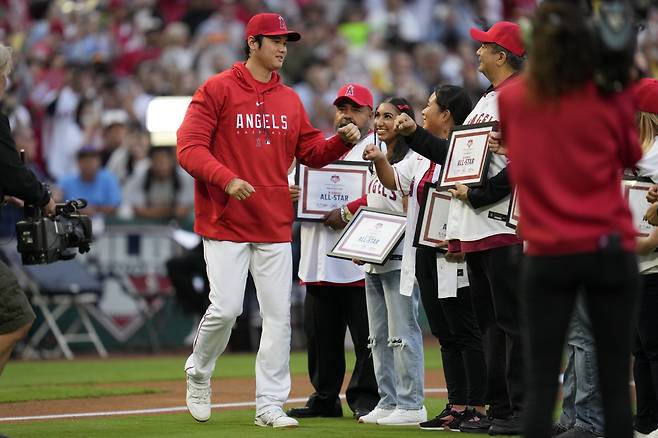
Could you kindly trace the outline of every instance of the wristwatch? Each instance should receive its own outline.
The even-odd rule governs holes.
[[[340,211],[340,215],[342,220],[347,224],[352,219],[353,215],[346,206],[341,206]]]

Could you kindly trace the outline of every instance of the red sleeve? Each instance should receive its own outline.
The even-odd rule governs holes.
[[[337,134],[326,140],[321,131],[313,127],[310,122],[300,100],[298,103],[301,114],[301,121],[300,132],[296,152],[296,156],[301,163],[312,168],[320,168],[337,160],[354,145],[349,145],[343,142]]]
[[[346,206],[350,212],[350,213],[354,214],[358,209],[359,207],[363,206],[367,206],[367,195],[364,194],[361,198],[355,200],[347,204]]]
[[[230,169],[222,164],[212,155],[211,146],[222,106],[218,101],[219,97],[209,89],[208,84],[204,84],[195,94],[187,110],[183,121],[177,132],[177,158],[182,168],[195,178],[208,183],[225,189],[226,185],[236,176]]]

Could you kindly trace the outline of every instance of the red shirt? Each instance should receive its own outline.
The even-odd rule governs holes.
[[[195,94],[177,134],[177,156],[182,167],[195,178],[195,231],[202,236],[218,240],[270,243],[290,241],[293,212],[287,177],[287,172],[295,156],[302,164],[312,167],[323,167],[340,157],[348,146],[336,135],[328,139],[310,124],[300,99],[294,91],[281,83],[279,75],[274,71],[269,84],[258,83],[243,63],[236,63],[232,68],[211,78],[203,84]],[[255,192],[246,200],[238,201],[225,193],[225,187],[235,177],[245,180],[255,188]]]
[[[605,245],[607,235],[616,234],[620,236],[624,250],[633,251],[635,246],[635,232],[630,211],[621,191],[622,169],[633,167],[642,155],[633,121],[635,112],[633,100],[628,92],[606,97],[601,95],[593,83],[589,83],[581,90],[571,92],[556,100],[535,102],[528,98],[525,79],[504,89],[499,96],[500,124],[504,141],[509,150],[511,176],[519,197],[521,235],[528,244],[526,253],[536,255],[552,255],[595,251]]]

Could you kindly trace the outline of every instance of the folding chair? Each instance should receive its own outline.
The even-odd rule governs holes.
[[[102,285],[81,263],[75,260],[68,260],[46,265],[30,265],[21,267],[30,279],[29,285],[30,299],[33,305],[39,308],[42,313],[44,320],[31,337],[24,352],[28,356],[36,351],[39,344],[47,333],[51,332],[55,338],[59,349],[67,359],[72,360],[74,356],[69,345],[73,343],[92,343],[101,357],[106,358],[108,354],[95,329],[89,317],[89,308],[98,304],[102,290]],[[60,327],[60,318],[70,309],[76,310],[76,317],[64,332]]]

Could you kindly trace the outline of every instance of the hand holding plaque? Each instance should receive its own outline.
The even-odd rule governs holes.
[[[373,264],[384,265],[404,235],[406,223],[406,218],[404,214],[364,207],[360,207],[341,235],[331,251],[326,255],[333,257],[351,260],[357,260]]]
[[[328,213],[350,202],[360,198],[366,193],[366,187],[368,176],[368,162],[338,161],[319,169],[315,169],[302,165],[298,166],[296,174],[296,185],[301,186],[301,197],[297,203],[296,214],[297,220],[314,221],[323,222]]]

